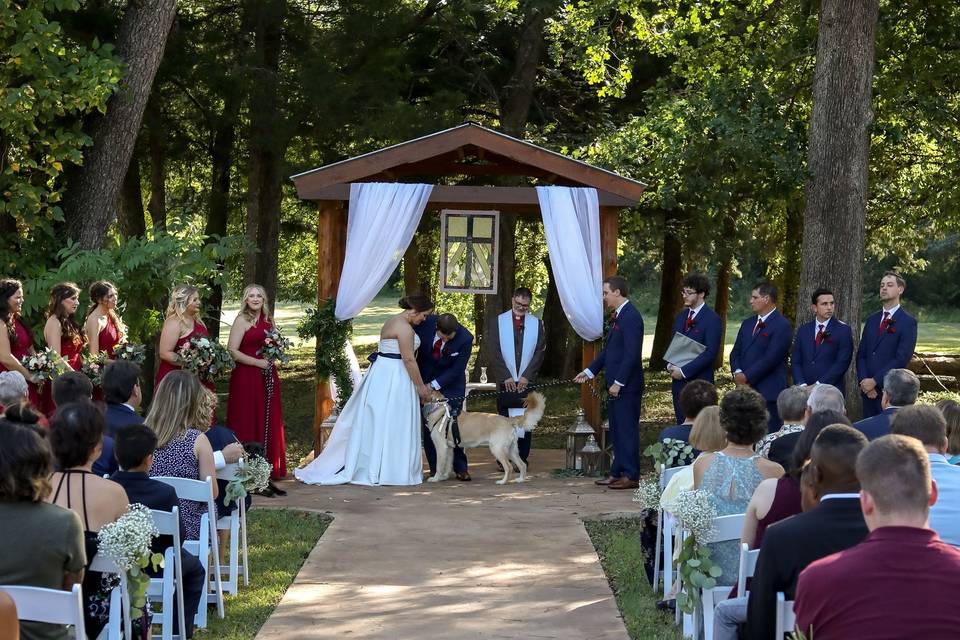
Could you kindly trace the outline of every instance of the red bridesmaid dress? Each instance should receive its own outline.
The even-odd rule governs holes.
[[[98,333],[98,343],[100,351],[105,351],[110,360],[115,359],[114,349],[119,344],[121,336],[120,332],[113,319],[110,315],[106,315],[107,321],[105,327]]]
[[[34,345],[32,335],[18,316],[15,320],[15,329],[16,341],[11,341],[11,354],[19,360],[28,355]],[[40,410],[40,396],[36,385],[28,381],[28,395],[31,405],[38,410]],[[0,363],[0,372],[9,370],[6,366]],[[2,330],[7,330],[4,326]]]
[[[73,371],[80,371],[82,364],[82,353],[84,342],[79,335],[72,340],[62,339],[60,355],[66,362]],[[52,394],[52,381],[46,381],[40,393],[38,408],[46,415],[48,419],[52,417],[56,409]]]
[[[270,478],[279,479],[286,476],[285,439],[282,413],[279,376],[275,367],[267,370],[237,362],[230,379],[227,415],[227,426],[233,430],[241,443],[256,442],[264,444],[267,461],[274,467]],[[242,353],[253,358],[260,358],[258,352],[263,345],[266,331],[274,326],[261,316],[259,321],[244,333],[239,348]]]
[[[205,326],[196,321],[193,330],[182,338],[178,339],[173,350],[177,351],[195,337],[208,337],[209,333]],[[163,378],[170,372],[175,370],[179,370],[183,367],[169,363],[161,358],[155,381],[155,390]],[[201,384],[211,391],[216,392],[214,383],[209,381],[205,381],[201,379]]]

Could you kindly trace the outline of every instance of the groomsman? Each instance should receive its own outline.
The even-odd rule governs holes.
[[[614,458],[609,477],[595,482],[599,485],[605,485],[612,489],[624,490],[638,487],[639,473],[639,422],[644,381],[642,362],[643,320],[638,310],[629,302],[627,281],[619,276],[610,276],[603,281],[603,299],[605,307],[611,311],[610,327],[605,340],[605,346],[598,356],[586,369],[576,376],[575,381],[581,384],[593,378],[605,367],[609,396],[608,413]]]
[[[473,335],[451,314],[430,315],[414,329],[422,342],[417,354],[417,362],[424,383],[447,397],[459,399],[449,401],[451,412],[457,414],[462,408],[466,387],[466,370],[473,343]],[[430,470],[430,476],[435,475],[437,454],[428,429],[423,421],[422,426],[422,440]],[[456,447],[454,451],[453,468],[458,480],[470,481],[467,458],[462,448]]]
[[[756,315],[749,317],[742,323],[730,356],[730,362],[735,384],[748,385],[764,396],[769,414],[768,431],[772,433],[778,430],[782,424],[778,414],[776,401],[780,392],[786,388],[787,358],[792,338],[792,328],[789,322],[777,309],[778,290],[772,283],[762,282],[754,287],[751,293],[750,305]]]
[[[881,279],[879,293],[882,309],[865,320],[857,354],[857,376],[862,397],[864,418],[875,416],[882,411],[881,402],[884,378],[891,369],[901,368],[906,369],[912,357],[916,345],[918,328],[916,320],[901,308],[901,299],[906,287],[905,281],[898,273],[886,272]]]
[[[677,424],[681,424],[688,416],[684,416],[679,401],[680,394],[690,380],[699,379],[714,383],[714,363],[720,347],[722,323],[718,314],[705,304],[705,298],[709,293],[709,282],[706,276],[694,273],[687,276],[681,283],[684,308],[676,317],[673,327],[674,333],[680,333],[706,346],[706,350],[681,368],[668,364],[667,368],[672,378],[672,394]]]
[[[520,287],[514,290],[510,309],[499,315],[493,329],[492,338],[499,347],[492,355],[490,365],[493,378],[498,384],[497,411],[502,416],[522,415],[524,399],[529,391],[529,385],[534,384],[545,356],[546,340],[542,321],[528,312],[533,298],[531,290],[525,287]],[[521,459],[527,463],[532,441],[532,431],[525,431],[522,437],[518,438],[518,448]]]
[[[815,315],[815,319],[800,326],[797,330],[791,361],[793,383],[799,385],[810,385],[818,383],[828,384],[845,391],[845,374],[851,363],[853,352],[852,330],[850,326],[833,317],[835,309],[835,299],[832,292],[825,288],[818,288],[812,293],[810,310]]]

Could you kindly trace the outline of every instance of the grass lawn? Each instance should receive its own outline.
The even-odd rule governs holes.
[[[635,640],[678,639],[682,637],[680,628],[674,625],[674,614],[660,611],[655,608],[656,597],[651,590],[643,568],[643,560],[640,545],[640,520],[627,519],[607,520],[596,519],[583,522],[595,548],[614,594],[630,638]]]
[[[226,617],[220,620],[213,609],[209,610],[207,630],[197,630],[195,637],[222,640],[248,640],[253,638],[275,608],[300,569],[309,553],[332,520],[329,516],[306,512],[266,509],[252,509],[248,515],[248,548],[250,563],[250,586],[241,588],[236,596],[227,596],[225,605]]]

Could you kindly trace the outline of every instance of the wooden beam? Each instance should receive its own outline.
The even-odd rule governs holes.
[[[317,227],[318,232],[317,239],[317,303],[318,309],[335,297],[339,284],[345,252],[347,221],[346,208],[343,203],[335,201],[327,201],[320,204]],[[318,455],[324,443],[321,426],[325,419],[332,413],[334,406],[329,380],[316,380],[314,431],[314,452]]]

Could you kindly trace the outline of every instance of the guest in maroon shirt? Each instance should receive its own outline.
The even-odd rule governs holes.
[[[798,627],[809,638],[820,640],[859,638],[952,638],[960,633],[960,609],[956,603],[960,588],[960,551],[945,543],[927,526],[929,507],[937,501],[937,488],[931,479],[929,459],[921,443],[914,438],[898,435],[887,435],[871,442],[859,456],[856,469],[861,485],[860,503],[870,534],[863,543],[815,562],[800,574],[794,607]]]

